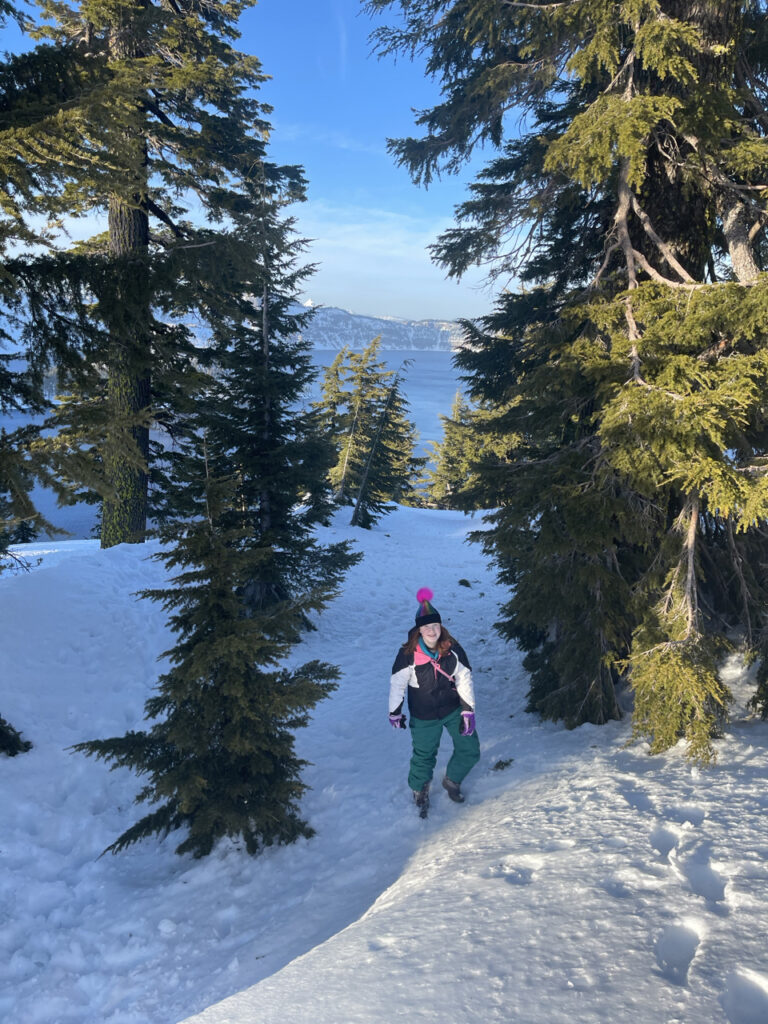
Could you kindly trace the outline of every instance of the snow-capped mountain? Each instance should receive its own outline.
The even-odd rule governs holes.
[[[382,350],[435,350],[450,351],[461,346],[462,330],[459,324],[451,321],[429,320],[414,321],[392,317],[380,317],[360,315],[339,308],[318,306],[308,324],[301,334],[315,349],[338,350],[346,347],[354,351],[362,351],[378,335],[381,339]]]

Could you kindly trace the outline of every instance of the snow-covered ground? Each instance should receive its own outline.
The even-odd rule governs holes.
[[[739,699],[715,768],[693,771],[678,748],[658,758],[630,739],[628,722],[569,731],[524,713],[526,683],[519,656],[491,631],[501,594],[467,531],[479,524],[456,513],[400,508],[370,532],[349,529],[345,512],[323,533],[329,540],[351,536],[366,555],[295,655],[298,662],[317,656],[341,666],[341,685],[298,736],[298,753],[312,762],[303,811],[316,837],[251,858],[234,842],[223,843],[204,861],[173,854],[179,836],[144,843],[116,856],[99,853],[142,812],[131,803],[141,780],[66,750],[73,743],[142,727],[143,705],[161,670],[155,659],[171,643],[159,606],[133,598],[137,589],[161,582],[163,567],[146,559],[148,549],[123,546],[103,552],[90,540],[38,544],[26,550],[42,562],[25,575],[0,575],[0,711],[35,744],[28,754],[0,761],[0,1019],[15,1024],[383,1024],[399,1019],[451,1024],[497,1021],[518,1024],[718,1024],[764,1024],[768,1019],[768,725],[745,714],[747,687],[735,664],[726,667]],[[438,785],[428,821],[417,818],[406,782],[410,735],[389,728],[386,705],[390,665],[415,613],[415,592],[423,585],[473,662],[483,758],[466,781],[467,804],[453,805]]]

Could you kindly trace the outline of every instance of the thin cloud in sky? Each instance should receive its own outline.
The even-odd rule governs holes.
[[[338,35],[339,71],[339,77],[344,82],[347,78],[348,56],[348,35],[346,25],[346,21],[344,13],[338,2],[334,6],[334,12]]]
[[[493,292],[486,286],[484,273],[479,269],[470,270],[460,282],[447,279],[444,270],[432,264],[428,248],[451,223],[450,218],[363,205],[310,200],[291,209],[298,234],[310,241],[305,261],[318,264],[317,272],[307,281],[302,297],[323,305],[337,306],[361,314],[394,316],[414,320],[431,318],[449,320],[486,314],[493,306]],[[96,214],[87,217],[67,220],[58,244],[65,248],[106,229],[106,215]]]
[[[448,226],[449,220],[420,217],[394,210],[366,206],[338,205],[322,201],[308,201],[303,207],[302,221],[322,228],[323,235],[328,243],[345,247],[353,246],[362,250],[373,248],[378,252],[385,248],[390,255],[397,255],[417,244],[423,248],[435,239],[436,235]]]
[[[309,201],[294,210],[300,234],[313,239],[309,259],[322,265],[307,285],[307,296],[320,304],[342,306],[355,312],[400,316],[414,319],[472,317],[489,313],[493,303],[481,270],[470,271],[461,283],[446,280],[444,271],[431,263],[428,248],[451,223],[454,207],[466,198],[466,183],[476,174],[473,166],[433,183],[428,190],[418,189],[387,151],[386,137],[403,137],[413,132],[413,109],[429,106],[437,96],[435,85],[428,80],[422,60],[396,62],[372,57],[369,34],[378,22],[362,16],[360,0],[261,0],[244,11],[241,21],[243,51],[258,55],[269,78],[260,97],[273,106],[269,160],[303,166],[308,181]],[[71,236],[61,242],[62,246],[104,228],[87,218],[67,225]]]
[[[334,129],[324,128],[315,124],[289,123],[281,123],[278,118],[273,118],[273,136],[278,138],[280,142],[305,142],[330,148],[378,156],[391,160],[386,148],[386,141],[382,139],[376,142],[368,142],[362,139]]]
[[[318,272],[306,283],[305,296],[326,305],[336,305],[354,312],[373,315],[390,315],[415,319],[433,318],[446,320],[479,316],[490,311],[494,298],[485,283],[485,276],[479,269],[468,272],[461,282],[447,279],[444,270],[431,262],[428,246],[451,224],[450,220],[416,216],[386,209],[334,204],[319,201],[305,203],[296,213],[298,232],[310,239],[309,260],[319,264]]]
[[[412,61],[379,60],[371,51],[371,33],[382,21],[363,15],[359,0],[261,0],[243,16],[243,27],[272,78],[265,84],[264,97],[273,107],[270,157],[278,162],[301,164],[307,177],[309,202],[294,210],[300,233],[314,239],[309,259],[322,265],[307,285],[307,297],[320,304],[340,306],[361,313],[392,315],[417,319],[483,315],[493,307],[488,291],[480,289],[484,274],[471,271],[461,283],[446,281],[444,271],[431,263],[427,248],[451,222],[455,207],[466,198],[466,183],[475,176],[474,164],[434,182],[428,191],[415,186],[387,149],[387,137],[404,138],[414,133],[413,112],[439,100],[439,85],[429,78],[422,57]]]

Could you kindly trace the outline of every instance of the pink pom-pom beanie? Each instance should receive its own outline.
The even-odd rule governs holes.
[[[429,588],[423,587],[417,593],[417,600],[419,603],[415,619],[416,626],[420,627],[432,623],[441,623],[441,618],[439,613],[430,602],[433,597],[433,593]]]

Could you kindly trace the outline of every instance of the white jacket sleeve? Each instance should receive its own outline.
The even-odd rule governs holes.
[[[401,711],[405,697],[406,691],[411,675],[414,671],[413,667],[407,665],[393,672],[390,682],[389,709],[390,714]]]
[[[457,660],[457,665],[454,674],[454,678],[457,692],[462,703],[462,707],[475,711],[475,700],[472,673],[464,652],[460,647],[457,651],[454,647]]]

